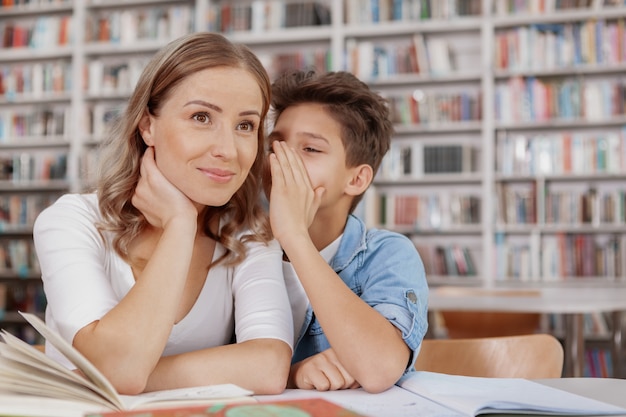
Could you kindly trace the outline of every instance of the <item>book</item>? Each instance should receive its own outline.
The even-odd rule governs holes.
[[[234,403],[228,404],[216,404],[205,406],[182,407],[169,409],[139,410],[93,414],[89,414],[85,417],[212,417],[241,416],[291,416],[296,417],[300,416],[313,417],[358,417],[364,415],[322,398],[302,398],[302,399],[262,402],[251,404],[247,403],[241,404]]]
[[[493,378],[461,376],[419,371],[399,384],[403,389],[447,407],[463,415],[471,417],[488,414],[506,414],[584,416],[605,415],[626,415],[626,409],[547,386],[526,379],[516,378]]]
[[[23,317],[50,343],[72,363],[82,375],[66,368],[32,346],[4,330],[0,333],[4,343],[0,343],[0,415],[37,415],[34,410],[30,413],[27,408],[20,411],[6,410],[10,398],[16,403],[22,401],[46,403],[42,398],[49,397],[56,400],[65,401],[63,405],[81,413],[72,415],[81,415],[88,412],[94,412],[128,410],[140,407],[162,407],[186,404],[209,404],[217,401],[224,402],[253,402],[252,392],[232,384],[223,384],[149,392],[137,395],[120,395],[106,377],[77,350],[48,327],[40,318],[33,314],[20,312]]]

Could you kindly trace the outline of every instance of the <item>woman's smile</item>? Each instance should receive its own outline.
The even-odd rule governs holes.
[[[199,168],[200,171],[207,177],[213,181],[222,184],[228,183],[230,181],[235,177],[235,173],[229,170],[225,170],[216,168]]]

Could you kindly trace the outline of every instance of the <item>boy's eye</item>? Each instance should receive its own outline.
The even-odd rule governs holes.
[[[209,113],[195,113],[192,117],[192,119],[201,123],[206,124],[210,122],[210,118],[208,114]]]

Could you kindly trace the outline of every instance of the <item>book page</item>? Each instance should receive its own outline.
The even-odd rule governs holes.
[[[253,392],[232,384],[225,384],[157,391],[131,396],[119,395],[110,383],[84,356],[58,335],[47,327],[43,321],[36,316],[28,313],[21,313],[25,319],[90,379],[88,380],[64,367],[16,337],[6,333],[5,338],[12,349],[0,349],[0,354],[6,358],[0,365],[0,388],[10,389],[17,381],[32,382],[20,385],[20,391],[34,395],[53,395],[58,398],[91,401],[111,409],[130,409],[149,404],[202,404],[237,400],[242,401],[253,400],[251,396]]]
[[[420,416],[455,417],[467,417],[469,416],[423,397],[416,395],[397,386],[394,386],[384,392],[376,394],[370,394],[362,389],[356,389],[321,392],[310,390],[287,389],[283,394],[275,395],[256,395],[255,398],[260,402],[297,399],[304,398],[322,398],[340,405],[350,410],[369,416],[415,417]]]
[[[51,343],[73,364],[91,381],[102,390],[108,400],[115,406],[121,408],[123,407],[122,402],[117,392],[110,382],[101,373],[98,369],[94,366],[78,351],[74,348],[59,335],[49,329],[41,319],[32,313],[19,312],[45,339]]]
[[[119,395],[125,408],[130,410],[139,407],[144,408],[151,404],[161,407],[167,404],[173,404],[178,406],[198,403],[205,404],[216,402],[224,402],[224,400],[251,401],[255,401],[251,396],[253,392],[242,388],[233,384],[220,384],[215,385],[156,391],[131,396],[125,395]]]
[[[48,397],[60,400],[73,401],[91,405],[88,410],[98,412],[117,409],[104,397],[98,393],[99,389],[81,376],[59,365],[64,372],[57,371],[55,366],[47,368],[50,359],[40,363],[26,360],[21,356],[20,349],[26,350],[32,350],[34,354],[45,355],[21,340],[11,335],[4,335],[5,339],[9,340],[11,345],[0,343],[0,396],[5,392],[18,392],[39,397]],[[233,384],[216,385],[176,389],[150,392],[132,396],[124,395],[119,396],[125,410],[139,407],[146,408],[188,405],[204,405],[216,403],[239,402],[255,402],[251,392]],[[44,402],[43,399],[27,397],[17,394],[13,397],[23,400]],[[6,412],[4,403],[0,403],[0,414]],[[76,408],[84,411],[84,406]],[[93,390],[87,387],[92,386]]]
[[[71,401],[45,397],[35,397],[16,394],[3,394],[0,387],[0,393],[1,415],[25,417],[39,417],[43,416],[50,417],[82,417],[87,414],[92,413],[103,412],[102,407],[90,403],[77,401]]]
[[[626,409],[536,383],[529,380],[517,378],[487,378],[452,375],[422,371],[418,371],[413,375],[400,383],[401,387],[411,392],[458,410],[468,416],[490,413],[543,414],[591,416],[592,415],[615,415],[626,414]]]
[[[84,386],[50,374],[42,371],[38,368],[9,360],[0,356],[0,391],[15,392],[19,392],[23,394],[52,397],[62,399],[87,401],[104,406],[113,407],[107,400]]]
[[[81,386],[83,391],[87,389],[106,399],[106,393],[86,378],[66,368],[62,365],[47,357],[44,353],[34,349],[29,344],[3,330],[2,338],[6,342],[5,345],[0,345],[0,356],[9,360],[4,362],[0,372],[11,367],[16,368],[18,363],[30,368],[27,372],[26,377],[33,376],[38,373],[41,375],[45,374],[48,383]]]

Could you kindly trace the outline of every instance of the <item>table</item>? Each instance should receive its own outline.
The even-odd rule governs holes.
[[[321,392],[310,390],[287,390],[281,394],[275,395],[261,395],[253,396],[259,401],[272,401],[302,398],[320,397],[356,410],[363,409],[375,411],[369,414],[376,417],[406,417],[451,415],[434,412],[427,407],[434,409],[435,403],[429,404],[428,400],[416,401],[415,395],[396,386],[380,394],[369,394],[361,389]],[[538,383],[620,407],[626,408],[626,379],[604,378],[556,378],[533,380]],[[34,397],[28,400],[32,406],[27,408],[31,413],[26,412],[24,408],[16,407],[24,404],[24,399],[17,399],[13,394],[5,397],[0,392],[0,415],[16,415],[10,412],[18,409],[22,410],[23,415],[42,416],[33,410],[45,410],[45,415],[63,417],[81,417],[88,412],[94,412],[94,405],[85,403],[59,400],[43,397]],[[390,414],[390,410],[398,410],[404,413]],[[38,407],[33,406],[34,402],[38,404]],[[519,392],[522,397],[524,392]]]
[[[564,353],[565,355],[564,376],[582,377],[584,367],[584,353],[583,314],[595,312],[604,312],[612,314],[611,339],[611,352],[613,360],[613,375],[620,376],[623,371],[622,315],[626,308],[626,286],[606,286],[548,287],[529,290],[501,289],[496,288],[438,287],[431,289],[429,297],[429,311],[475,311],[498,312],[553,313],[564,315],[565,320]]]
[[[582,378],[568,378],[546,379],[534,380],[536,382],[559,389],[598,400],[624,408],[626,408],[626,379],[608,378]]]
[[[362,389],[319,392],[310,390],[286,390],[283,394],[268,396],[254,396],[260,401],[290,400],[300,398],[320,397],[361,413],[378,417],[406,417],[452,415],[440,413],[442,410],[429,405],[427,401],[416,401],[414,395],[396,386],[380,394],[367,394]],[[624,408],[626,407],[626,380],[613,378],[555,378],[534,380],[535,382],[575,394]],[[490,416],[510,416],[513,414],[490,414]],[[519,392],[520,396],[523,397],[523,392]],[[620,416],[626,417],[626,414]]]

